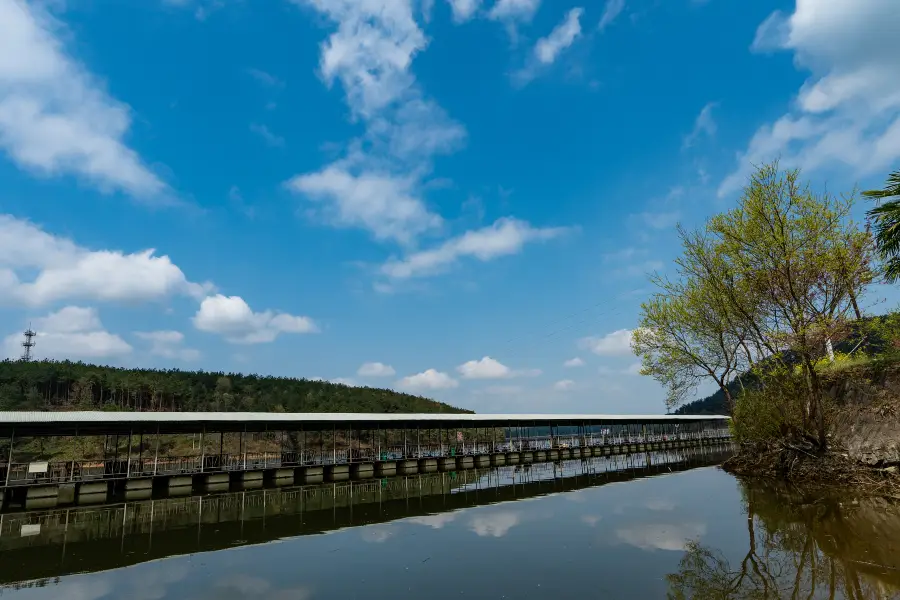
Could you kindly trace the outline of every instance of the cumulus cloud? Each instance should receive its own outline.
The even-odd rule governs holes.
[[[607,0],[598,26],[598,30],[603,31],[610,26],[623,11],[625,4],[625,0]]]
[[[100,81],[66,52],[62,38],[69,35],[61,23],[35,3],[27,3],[21,0],[0,0],[0,146],[19,167],[42,176],[74,175],[106,191],[121,191],[141,199],[161,198],[168,187],[124,141],[131,124],[131,109],[109,95]]]
[[[540,5],[541,0],[497,0],[488,14],[489,18],[509,24],[531,22]]]
[[[434,369],[429,369],[415,375],[404,377],[396,383],[399,388],[411,391],[420,391],[450,389],[458,387],[458,382],[446,373],[438,371]]]
[[[357,375],[363,377],[386,377],[393,376],[396,374],[393,367],[380,362],[366,362],[360,366],[357,372]]]
[[[569,11],[562,22],[555,27],[548,36],[538,40],[534,48],[534,55],[538,62],[544,65],[553,64],[562,51],[570,47],[581,34],[580,18],[584,11],[579,6]]]
[[[294,0],[300,4],[310,4],[338,27],[321,46],[320,73],[326,84],[341,83],[354,119],[365,123],[365,135],[351,144],[347,156],[317,172],[299,175],[287,182],[288,188],[303,195],[316,204],[325,218],[335,224],[362,228],[372,232],[377,239],[409,243],[420,234],[441,224],[441,218],[429,210],[422,196],[421,174],[428,171],[432,155],[453,151],[460,147],[466,135],[463,127],[449,118],[440,106],[424,96],[410,70],[415,55],[426,47],[427,39],[415,20],[413,0],[370,1],[342,0]]]
[[[457,370],[464,379],[499,379],[516,377],[521,376],[537,376],[542,372],[536,369],[530,370],[513,370],[487,355],[479,360],[471,360],[457,367]]]
[[[579,340],[579,346],[601,356],[624,356],[631,355],[631,346],[632,330],[624,329],[620,329],[599,337],[586,337]]]
[[[574,389],[575,385],[575,381],[568,379],[563,379],[565,380],[560,380],[554,383],[554,389],[558,391],[568,391]]]
[[[199,299],[211,290],[211,285],[191,282],[167,255],[157,256],[153,249],[130,253],[114,250],[93,251],[79,246],[69,239],[53,236],[27,221],[17,219],[9,215],[0,215],[0,302],[30,306],[40,306],[60,301],[77,299],[107,302],[128,302],[153,300],[173,295],[185,295]]]
[[[454,21],[460,23],[468,20],[472,18],[480,7],[483,0],[448,0],[451,7]]]
[[[183,347],[184,336],[181,332],[170,330],[159,330],[161,331],[135,332],[134,335],[150,344],[149,353],[166,358],[181,361],[192,361],[200,358],[200,352],[192,348]]]
[[[752,47],[755,51],[784,50],[793,52],[795,65],[811,73],[797,93],[790,110],[773,122],[759,128],[738,158],[738,167],[720,183],[718,192],[721,197],[734,192],[746,183],[753,166],[779,157],[784,167],[798,167],[811,171],[826,167],[843,166],[857,176],[886,172],[900,157],[900,79],[895,74],[900,71],[900,13],[893,2],[878,0],[797,0],[794,12],[788,16],[776,12],[760,25]]]
[[[382,266],[381,272],[388,277],[394,279],[405,279],[432,275],[442,272],[463,258],[472,258],[485,262],[504,256],[516,254],[521,251],[526,243],[551,240],[571,230],[563,227],[549,228],[535,228],[526,222],[511,218],[500,218],[493,225],[481,229],[467,232],[455,238],[448,240],[436,248],[412,253],[400,259],[392,259]]]
[[[287,182],[288,189],[305,194],[310,201],[323,205],[322,217],[336,226],[361,228],[370,231],[376,239],[381,241],[392,240],[408,245],[421,233],[441,227],[443,220],[440,216],[429,211],[419,196],[417,190],[417,181],[413,178],[392,175],[386,172],[370,171],[354,174],[341,165],[332,165],[318,172],[297,176]]]
[[[574,357],[574,358],[567,360],[563,363],[563,366],[569,368],[580,367],[585,364],[583,360],[579,357]]]
[[[203,299],[197,313],[193,318],[193,324],[198,330],[221,335],[231,343],[246,344],[266,343],[274,341],[280,333],[295,334],[312,333],[318,331],[314,322],[308,317],[291,315],[286,313],[278,313],[268,310],[261,312],[253,312],[250,307],[241,297],[218,294]]]
[[[67,306],[42,318],[36,319],[31,326],[37,333],[35,341],[34,356],[61,360],[100,359],[121,357],[132,352],[132,347],[120,337],[105,330],[100,320],[96,309],[76,306]],[[4,341],[5,355],[9,358],[18,358],[21,352],[22,332],[8,334]]]

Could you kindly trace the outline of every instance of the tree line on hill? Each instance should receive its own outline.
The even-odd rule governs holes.
[[[471,412],[426,398],[384,389],[348,386],[323,381],[217,372],[117,368],[66,361],[7,361],[0,362],[0,410],[81,410],[315,412],[408,413],[462,413]]]

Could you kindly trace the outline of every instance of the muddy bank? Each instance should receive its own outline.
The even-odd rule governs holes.
[[[827,400],[828,428],[828,448],[822,450],[809,440],[796,437],[744,445],[722,466],[725,470],[738,475],[772,478],[799,482],[861,486],[892,494],[900,492],[900,378],[900,363],[859,366],[823,374]]]

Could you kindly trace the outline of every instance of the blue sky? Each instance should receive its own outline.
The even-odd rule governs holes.
[[[484,412],[659,412],[662,388],[638,375],[627,342],[648,289],[645,273],[669,268],[677,252],[674,224],[694,225],[733,204],[752,165],[777,157],[831,192],[878,186],[900,158],[900,17],[889,0],[611,0],[604,2],[528,0],[148,0],[144,2],[0,0],[0,316],[7,355],[19,355],[20,332],[29,321],[40,331],[36,355],[120,365],[197,368],[331,379],[412,391]],[[877,289],[873,302],[891,290]]]

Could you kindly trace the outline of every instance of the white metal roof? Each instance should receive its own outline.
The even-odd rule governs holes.
[[[535,422],[542,424],[553,422],[581,422],[614,421],[636,423],[652,421],[704,421],[730,419],[726,416],[712,415],[622,415],[586,414],[467,414],[445,413],[282,413],[260,412],[118,412],[96,411],[22,411],[8,412],[0,411],[0,424],[144,423],[221,422],[225,423],[258,422],[277,423],[326,422],[341,423],[364,422],[456,422],[460,423],[501,422]]]

